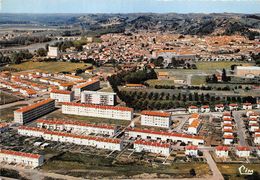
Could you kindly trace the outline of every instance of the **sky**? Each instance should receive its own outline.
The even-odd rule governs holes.
[[[260,13],[260,0],[0,0],[0,12],[3,13],[135,13],[142,12],[165,13],[171,12],[178,13],[220,13],[224,12],[241,13]]]

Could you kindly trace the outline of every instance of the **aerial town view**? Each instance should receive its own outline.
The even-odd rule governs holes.
[[[228,180],[260,180],[260,0],[90,0],[0,0],[0,179],[45,180],[119,179],[159,179]]]

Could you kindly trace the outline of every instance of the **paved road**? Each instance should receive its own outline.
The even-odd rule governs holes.
[[[233,116],[236,123],[237,128],[237,132],[239,140],[239,145],[243,146],[247,146],[248,145],[246,139],[246,135],[245,130],[244,123],[241,117],[241,115],[244,113],[240,111],[233,111]]]
[[[213,174],[213,176],[208,179],[217,180],[224,180],[224,179],[215,162],[211,156],[209,152],[210,151],[205,150],[204,152],[203,150],[204,157],[205,157],[210,168]]]

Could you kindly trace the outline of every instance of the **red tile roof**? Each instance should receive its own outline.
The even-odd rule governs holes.
[[[104,125],[99,125],[91,124],[79,121],[67,120],[52,120],[48,119],[50,120],[44,119],[39,119],[35,122],[39,123],[48,124],[64,125],[71,125],[84,126],[98,128],[111,129],[115,129],[115,127],[114,126]]]
[[[217,145],[216,150],[221,151],[228,151],[230,149],[226,146],[218,146]]]
[[[156,131],[144,129],[140,129],[134,128],[135,129],[128,128],[127,131],[136,132],[151,134],[163,135],[167,136],[171,136],[183,138],[187,138],[194,139],[203,140],[203,137],[193,135],[183,134],[170,132],[160,131]]]
[[[22,126],[17,129],[22,129],[26,130],[42,132],[45,134],[47,134],[59,136],[69,137],[81,139],[85,139],[97,141],[103,142],[114,143],[121,143],[121,140],[119,139],[106,138],[100,137],[91,136],[79,135],[74,134],[70,133],[54,131],[52,131],[40,128],[30,127],[24,126]]]
[[[189,145],[191,146],[186,146],[185,149],[188,150],[197,150],[198,148],[198,146],[197,146]]]
[[[133,143],[135,144],[139,144],[149,146],[153,146],[165,148],[169,148],[170,146],[170,144],[168,143],[162,143],[147,141],[141,140],[137,140]]]
[[[52,92],[50,93],[63,94],[71,94],[72,92],[73,91],[68,91],[62,90],[54,89],[50,91]]]
[[[16,112],[26,112],[41,106],[53,101],[53,102],[56,100],[51,99],[48,99],[41,101],[34,104],[23,107],[15,111]]]
[[[142,115],[155,116],[166,117],[170,117],[171,115],[172,114],[163,112],[155,111],[142,111],[141,113]]]
[[[224,105],[222,104],[218,104],[214,106],[219,108],[221,107],[224,107]]]
[[[234,139],[234,136],[232,135],[224,135],[224,137],[223,135],[224,139]]]
[[[30,158],[36,158],[37,159],[41,157],[41,155],[28,153],[20,152],[16,151],[8,150],[1,149],[0,152],[0,153],[5,154],[16,156],[20,156]]]
[[[120,106],[107,106],[101,105],[85,104],[78,103],[68,102],[64,102],[63,105],[72,106],[88,107],[89,108],[104,109],[118,110],[121,111],[133,111],[133,108],[124,107]]]
[[[198,109],[198,107],[196,106],[189,106],[189,109]]]
[[[244,146],[238,146],[235,148],[239,151],[250,151],[250,147]]]

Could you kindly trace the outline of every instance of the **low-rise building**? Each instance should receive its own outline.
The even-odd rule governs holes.
[[[255,134],[254,137],[254,143],[256,144],[260,144],[260,134]]]
[[[69,103],[67,102],[62,104],[62,113],[64,114],[68,114],[86,116],[97,117],[102,118],[115,119],[128,120],[132,120],[133,116],[133,110],[132,108],[116,106],[111,106],[95,105],[89,104],[73,103]]]
[[[245,103],[242,105],[242,109],[247,110],[252,110],[253,109],[253,105],[250,103]]]
[[[54,99],[58,102],[72,102],[74,98],[74,92],[72,91],[61,90],[53,89],[50,94],[50,98],[53,99]]]
[[[196,119],[192,121],[188,128],[188,133],[191,134],[198,134],[199,130],[201,126],[201,122],[197,119]]]
[[[82,92],[81,93],[81,103],[93,104],[100,105],[108,105],[112,106],[116,105],[116,93],[105,92],[93,91],[84,91]]]
[[[102,149],[108,149],[114,151],[121,151],[123,148],[123,143],[124,142],[119,139],[111,138],[100,137],[96,136],[91,136],[75,134],[63,132],[56,131],[52,131],[40,128],[26,127],[23,126],[18,128],[18,134],[26,136],[41,137],[46,140],[60,142],[70,143],[80,145],[91,146]]]
[[[55,109],[55,100],[53,99],[48,99],[41,101],[34,104],[23,107],[15,111],[14,112],[14,120],[16,123],[23,124],[31,121],[52,111]]]
[[[227,158],[229,155],[229,150],[227,146],[218,146],[215,148],[215,152],[218,157],[223,158]]]
[[[223,136],[224,140],[224,145],[231,145],[234,141],[234,136],[232,135],[225,135]]]
[[[222,112],[224,111],[224,105],[222,104],[218,104],[216,105],[215,106],[215,111]]]
[[[106,125],[101,125],[91,124],[84,122],[79,121],[59,120],[54,120],[40,119],[36,121],[38,129],[39,128],[45,128],[49,130],[65,131],[69,131],[73,133],[80,134],[99,134],[113,136],[116,134],[117,130],[118,129],[114,126]]]
[[[210,108],[209,105],[203,105],[205,106],[201,106],[200,111],[203,113],[209,113],[210,112]]]
[[[171,114],[169,113],[154,111],[142,111],[141,114],[141,125],[148,126],[154,126],[158,127],[169,128],[171,124],[172,120],[171,119]]]
[[[174,142],[182,142],[187,143],[185,144],[191,143],[194,145],[200,145],[204,144],[204,140],[202,137],[193,135],[183,134],[170,132],[160,131],[155,131],[143,129],[132,128],[128,128],[126,131],[126,135],[133,138],[140,138],[145,139],[160,140],[165,141],[170,140]]]
[[[185,154],[189,156],[198,156],[198,147],[197,146],[189,145],[191,146],[186,146],[185,149]]]
[[[188,111],[190,113],[198,113],[199,110],[197,106],[189,106]]]
[[[0,162],[12,163],[19,164],[24,165],[22,166],[27,166],[35,168],[42,165],[44,162],[44,156],[37,154],[25,153],[16,151],[8,150],[1,149],[0,152]]]
[[[229,104],[229,110],[231,111],[239,109],[238,108],[238,104]]]
[[[237,148],[236,146],[236,151],[235,152],[238,157],[242,157],[246,158],[250,156],[250,148],[246,146],[238,146]]]
[[[134,149],[138,152],[142,152],[142,151],[154,153],[159,154],[166,156],[169,156],[171,151],[171,147],[169,143],[161,143],[148,141],[140,140],[136,140],[134,143]]]

